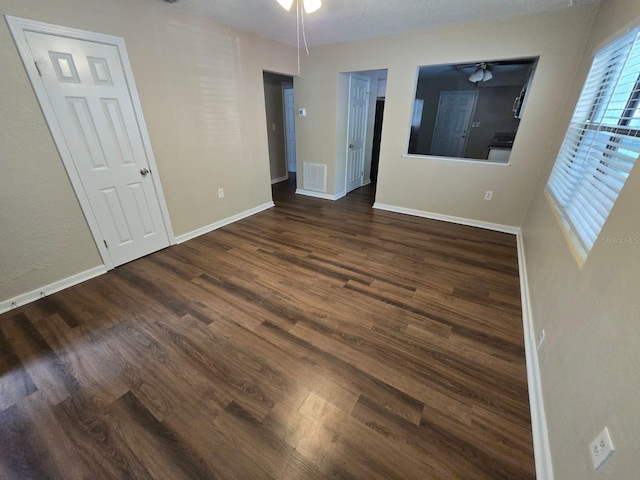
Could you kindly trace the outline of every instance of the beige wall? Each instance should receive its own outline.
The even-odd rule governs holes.
[[[546,341],[538,352],[555,478],[561,480],[606,478],[611,479],[631,479],[640,476],[640,323],[640,247],[638,243],[624,244],[606,243],[605,238],[640,238],[640,171],[637,165],[632,172],[582,270],[578,266],[543,193],[548,177],[591,62],[592,56],[605,41],[625,32],[628,26],[640,24],[640,3],[636,0],[605,0],[598,15],[573,88],[569,95],[570,105],[563,113],[559,133],[548,138],[552,148],[544,158],[545,166],[523,229],[534,325],[536,334],[545,329]],[[618,451],[599,472],[595,472],[590,462],[588,445],[606,424]]]
[[[270,170],[271,180],[283,178],[288,175],[287,168],[284,119],[283,98],[283,84],[293,84],[293,78],[272,73],[265,72],[264,77],[265,111],[266,109],[266,125],[268,137],[268,143]]]
[[[168,4],[155,0],[0,0],[0,13],[124,37],[130,58],[175,234],[181,235],[270,201],[271,197],[262,70],[292,73],[296,71],[295,49],[246,34],[199,18],[178,13]],[[0,24],[0,159],[3,171],[0,177],[0,302],[102,264],[4,20]],[[225,198],[217,198],[218,187],[225,188]]]
[[[300,161],[328,164],[328,194],[340,193],[344,175],[342,135],[338,135],[340,118],[336,103],[340,72],[388,69],[387,90],[376,201],[385,204],[515,226],[521,225],[547,154],[547,139],[555,130],[575,72],[577,63],[595,14],[595,7],[575,7],[553,12],[456,26],[313,48],[310,56],[303,56],[302,75],[296,82],[296,105],[307,108],[307,117],[297,118],[297,142]],[[530,99],[513,152],[511,166],[499,166],[476,163],[405,157],[418,65],[467,62],[478,60],[539,56],[540,60]],[[494,190],[494,198],[490,203],[482,200],[486,190]]]

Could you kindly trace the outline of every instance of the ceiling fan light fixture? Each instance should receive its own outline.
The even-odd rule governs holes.
[[[277,1],[285,10],[289,11],[291,9],[294,0],[277,0]]]
[[[320,0],[303,0],[304,9],[306,13],[310,14],[318,10],[322,5],[322,1]],[[280,1],[282,0],[277,0]]]
[[[481,63],[477,65],[477,70],[472,73],[469,77],[469,81],[474,83],[479,82],[485,82],[493,78],[493,74],[488,70],[486,63]]]
[[[483,69],[479,68],[469,76],[469,81],[473,82],[474,83],[478,82],[483,81],[484,74]]]

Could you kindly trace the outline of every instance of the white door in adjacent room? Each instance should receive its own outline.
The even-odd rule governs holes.
[[[349,104],[347,148],[346,175],[346,193],[362,186],[364,171],[364,167],[369,96],[370,78],[354,74],[351,74],[349,85]]]
[[[467,137],[471,121],[475,108],[477,96],[477,91],[449,91],[441,93],[437,114],[436,121],[430,154],[432,155],[452,157],[463,157],[466,145]]]
[[[129,65],[123,45],[116,45],[23,29],[24,39],[32,57],[21,51],[26,66],[59,150],[106,266],[111,268],[169,246],[172,235],[160,184],[155,169],[141,111],[131,95],[135,88],[130,72],[126,72],[123,65]],[[34,74],[28,61],[33,61],[38,74]],[[20,50],[20,41],[14,30],[14,36]]]
[[[293,87],[287,87],[283,88],[284,98],[285,131],[287,166],[287,172],[296,172],[296,147],[295,124],[295,112],[294,91]]]

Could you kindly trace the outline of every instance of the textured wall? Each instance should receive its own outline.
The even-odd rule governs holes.
[[[537,335],[544,328],[547,339],[538,352],[554,470],[556,480],[593,479],[634,479],[640,476],[640,415],[638,407],[640,396],[640,302],[637,295],[640,290],[640,246],[635,239],[640,238],[640,217],[637,212],[640,201],[640,166],[633,170],[597,241],[581,269],[577,264],[543,191],[594,54],[603,44],[624,33],[630,25],[640,25],[640,3],[636,0],[606,0],[602,5],[575,80],[558,134],[548,140],[553,147],[545,159],[545,168],[523,228],[534,324]],[[609,428],[617,452],[598,472],[593,471],[587,446],[606,424]],[[632,243],[624,243],[628,237]]]
[[[181,235],[270,201],[271,195],[263,87],[263,70],[291,73],[295,71],[295,49],[246,34],[190,15],[180,14],[169,4],[155,0],[48,0],[0,0],[0,13],[123,37],[126,43],[168,206],[175,235]],[[99,256],[6,25],[3,21],[0,25],[0,106],[0,151],[3,173],[0,177],[0,302],[101,264]],[[218,187],[225,188],[225,199],[218,199]]]
[[[307,116],[297,122],[297,139],[301,160],[329,164],[328,193],[339,193],[343,187],[344,170],[340,131],[341,121],[336,99],[340,94],[340,73],[388,68],[387,91],[376,202],[397,206],[516,226],[522,224],[548,151],[548,138],[554,134],[583,48],[597,8],[589,6],[485,22],[481,22],[313,48],[309,57],[303,56],[302,74],[296,83],[296,101],[298,106],[307,108]],[[479,59],[532,57],[540,55],[540,60],[525,117],[521,123],[510,166],[499,166],[477,163],[405,157],[418,66],[473,61]],[[485,190],[494,190],[494,199],[490,202],[482,201]]]

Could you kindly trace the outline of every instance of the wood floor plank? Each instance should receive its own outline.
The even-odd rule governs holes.
[[[70,393],[70,376],[50,346],[35,328],[24,313],[18,313],[0,324],[0,328],[37,387],[49,398],[52,404],[56,404],[68,397]]]
[[[6,426],[0,441],[0,478],[95,478],[92,470],[73,454],[73,445],[65,431],[52,413],[48,400],[40,391],[15,404],[12,408],[0,412],[0,424]],[[7,469],[3,474],[3,467]]]
[[[213,474],[208,468],[203,460],[161,423],[154,416],[131,392],[127,392],[111,406],[108,419],[113,423],[115,432],[130,446],[136,446],[136,454],[137,458],[151,478],[165,478],[190,480],[212,478]]]
[[[26,397],[37,391],[37,387],[23,364],[14,351],[12,346],[4,335],[0,329],[0,411],[9,407],[21,399]]]
[[[66,371],[70,373],[88,395],[103,403],[108,404],[119,398],[127,391],[127,387],[111,369],[107,368],[96,353],[97,345],[101,340],[85,334],[82,328],[70,329],[67,323],[58,314],[54,314],[36,324],[36,328],[55,353]]]
[[[0,316],[0,478],[10,480],[30,478],[75,479],[134,479],[199,478],[233,480],[361,479],[365,480],[530,479],[535,477],[524,351],[516,241],[512,235],[372,209],[375,186],[362,187],[336,202],[295,195],[295,179],[273,186],[275,207],[217,230],[121,266],[103,275]]]

